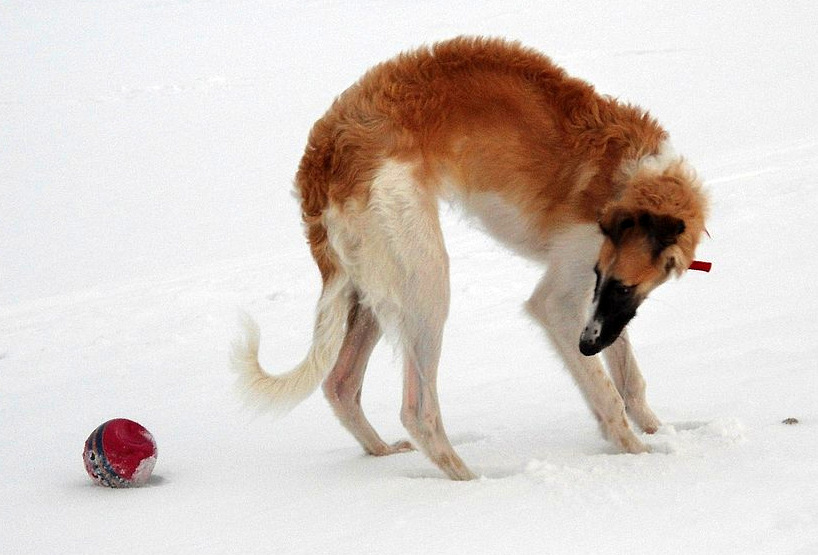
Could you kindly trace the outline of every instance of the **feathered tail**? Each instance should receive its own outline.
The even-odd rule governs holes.
[[[317,389],[336,361],[345,333],[345,329],[351,302],[347,287],[347,280],[337,275],[334,280],[326,284],[318,303],[312,345],[305,359],[290,372],[279,375],[268,374],[261,366],[258,359],[260,332],[258,324],[249,316],[244,316],[242,324],[244,335],[233,343],[231,362],[233,369],[238,375],[238,386],[248,405],[261,410],[272,410],[280,415],[288,412]]]

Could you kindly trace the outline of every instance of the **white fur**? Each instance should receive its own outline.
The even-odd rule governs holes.
[[[233,344],[231,356],[232,367],[239,377],[239,387],[245,397],[247,404],[260,410],[269,410],[281,414],[286,413],[311,394],[320,384],[336,360],[344,334],[344,330],[349,307],[349,295],[348,280],[342,274],[324,288],[317,306],[312,345],[305,359],[295,368],[286,374],[272,375],[264,371],[258,360],[260,333],[257,323],[245,314],[240,323],[243,330],[243,337]]]
[[[465,211],[477,221],[480,227],[511,250],[534,260],[544,261],[547,245],[536,231],[534,222],[530,221],[517,207],[509,203],[501,196],[495,193],[477,193],[453,198],[460,201]]]
[[[623,174],[629,178],[643,172],[654,174],[662,174],[671,166],[683,162],[682,157],[678,154],[669,140],[665,140],[659,146],[658,152],[655,154],[647,155],[624,163],[620,169]]]
[[[313,343],[304,361],[287,374],[277,375],[267,374],[258,362],[259,327],[251,318],[245,317],[242,323],[244,337],[233,345],[232,364],[240,379],[240,385],[250,405],[279,412],[287,412],[316,389],[335,363],[343,339],[352,291],[359,296],[359,302],[373,310],[382,326],[407,341],[426,346],[429,342],[425,335],[439,335],[448,312],[448,260],[439,226],[435,199],[424,197],[412,176],[413,166],[394,162],[386,162],[372,182],[368,205],[354,200],[342,206],[330,206],[323,216],[330,244],[340,262],[337,274],[324,288],[317,307]],[[438,352],[420,352],[413,355],[421,359],[436,359]]]
[[[417,334],[418,323],[409,317],[412,313],[441,312],[436,316],[445,320],[448,310],[448,259],[439,225],[436,199],[423,193],[412,177],[414,166],[388,160],[381,168],[372,183],[367,205],[352,200],[342,207],[333,206],[327,211],[325,219],[329,240],[360,296],[361,303],[371,308],[388,333],[395,332],[412,336]]]
[[[648,450],[628,426],[625,406],[621,392],[605,371],[599,357],[585,357],[578,351],[578,343],[591,299],[594,280],[593,267],[603,238],[595,225],[575,225],[554,239],[552,248],[549,254],[549,269],[527,304],[527,308],[532,317],[542,324],[548,336],[563,359],[605,434],[624,452],[639,453]],[[634,362],[631,372],[638,373]]]
[[[387,160],[382,166],[371,183],[367,204],[352,200],[342,207],[330,207],[325,220],[330,243],[348,274],[362,306],[373,312],[379,324],[391,332],[401,347],[404,355],[404,393],[401,420],[421,450],[454,480],[470,479],[475,477],[454,451],[441,423],[436,388],[436,380],[443,330],[449,307],[449,265],[438,218],[437,199],[423,189],[414,177],[414,165]],[[348,403],[350,413],[341,418],[355,427],[352,431],[367,450],[372,445],[383,447],[381,441],[363,421],[359,406]],[[350,372],[360,375],[362,368],[350,366]],[[337,402],[335,410],[344,410],[344,402]],[[344,359],[353,357],[351,353],[342,353]]]
[[[376,173],[366,197],[353,197],[344,204],[328,206],[323,216],[330,247],[338,262],[333,279],[326,283],[318,305],[313,344],[305,360],[290,373],[279,376],[265,374],[258,362],[258,328],[252,320],[245,323],[246,339],[234,346],[233,363],[255,404],[286,410],[310,394],[332,369],[331,376],[324,388],[338,416],[369,453],[386,454],[406,450],[407,442],[387,446],[366,420],[360,408],[360,389],[368,356],[385,327],[401,347],[404,357],[404,394],[401,419],[417,445],[452,479],[469,479],[475,477],[451,447],[441,421],[435,385],[443,330],[449,307],[449,265],[438,218],[437,198],[416,181],[414,165],[387,160]],[[575,224],[544,240],[532,222],[526,221],[520,210],[493,193],[459,197],[447,194],[481,222],[485,230],[516,251],[547,263],[548,270],[528,302],[528,311],[545,329],[606,433],[624,452],[638,453],[647,450],[627,424],[626,411],[645,429],[655,429],[658,423],[644,400],[644,384],[626,339],[616,343],[615,355],[606,356],[614,381],[607,375],[599,357],[584,357],[577,348],[593,293],[594,267],[603,238],[596,224]],[[654,168],[670,163],[670,155],[664,151],[635,165]]]
[[[585,316],[592,298],[594,279],[593,270],[603,238],[596,225],[592,224],[574,225],[552,239],[547,255],[548,263],[548,270],[529,301],[527,307],[534,317],[547,327],[549,331],[571,340],[574,350],[585,324]]]

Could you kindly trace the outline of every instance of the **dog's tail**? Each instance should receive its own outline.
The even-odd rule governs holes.
[[[268,374],[261,366],[258,359],[260,332],[258,324],[249,316],[244,317],[242,323],[244,335],[232,345],[232,367],[238,375],[238,386],[248,405],[261,410],[271,410],[278,414],[284,414],[308,397],[321,383],[336,361],[344,335],[351,302],[347,279],[337,274],[334,279],[326,283],[317,306],[313,342],[305,359],[290,372],[278,375]]]
[[[314,125],[296,175],[296,197],[300,198],[302,215],[311,252],[321,274],[323,286],[321,296],[317,304],[312,345],[304,360],[290,372],[278,375],[269,374],[259,365],[258,355],[260,336],[258,325],[248,317],[244,323],[245,337],[233,345],[232,364],[239,377],[238,382],[249,404],[261,409],[271,409],[280,413],[287,412],[307,397],[319,386],[336,362],[345,334],[354,294],[351,278],[330,243],[325,217],[330,201],[329,182],[339,183],[345,174],[338,166],[335,144],[337,133],[335,120],[324,117]]]

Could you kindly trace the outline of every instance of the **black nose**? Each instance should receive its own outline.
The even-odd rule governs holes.
[[[592,356],[598,354],[602,350],[602,346],[599,342],[592,340],[581,340],[579,344],[579,349],[581,353],[586,356]]]

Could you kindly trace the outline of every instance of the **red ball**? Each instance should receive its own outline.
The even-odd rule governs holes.
[[[121,418],[108,421],[99,426],[86,440],[83,455],[85,468],[90,477],[98,484],[114,488],[137,486],[147,483],[155,465],[157,456],[156,442],[150,432],[139,424],[131,420]]]

